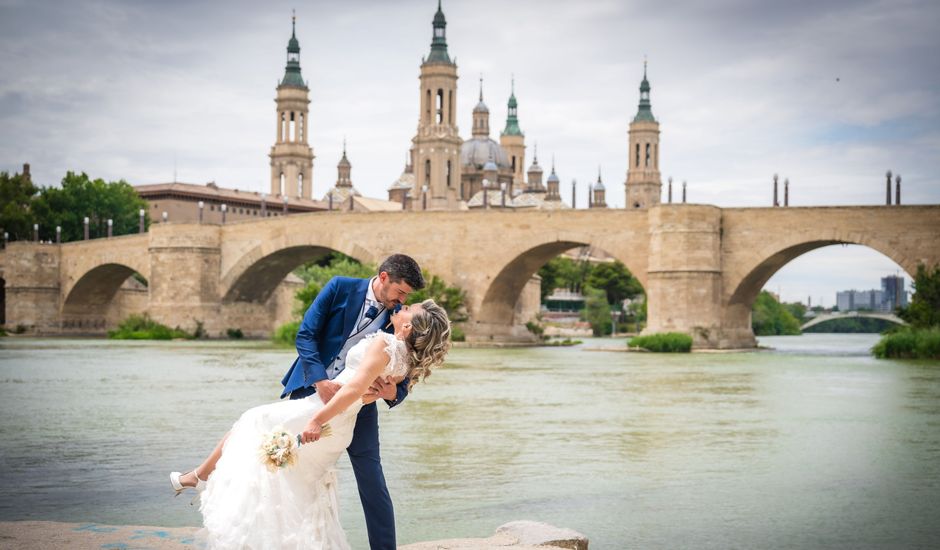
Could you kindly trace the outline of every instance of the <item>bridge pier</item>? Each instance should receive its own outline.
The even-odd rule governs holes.
[[[684,332],[692,335],[694,348],[719,348],[722,341],[721,304],[721,208],[705,205],[672,204],[654,207],[649,210],[650,248],[647,289],[648,323],[642,334],[665,332]]]
[[[37,334],[48,334],[58,332],[60,327],[59,317],[60,305],[60,272],[61,246],[18,241],[8,243],[4,252],[5,304],[5,319],[12,330],[20,326],[31,332]]]
[[[221,253],[221,227],[216,225],[190,224],[156,224],[150,227],[149,253],[150,257],[150,302],[148,310],[154,320],[171,327],[178,327],[190,332],[194,331],[200,323],[206,332],[213,335],[223,334],[225,328],[221,313],[221,298],[219,294],[219,280]]]

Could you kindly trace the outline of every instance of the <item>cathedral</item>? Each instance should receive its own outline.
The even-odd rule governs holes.
[[[550,173],[542,184],[543,168],[539,165],[537,150],[528,169],[524,169],[526,153],[525,135],[519,124],[518,105],[513,86],[508,100],[506,123],[498,142],[491,137],[489,108],[484,101],[482,77],[480,81],[479,100],[472,112],[471,137],[465,140],[460,137],[456,122],[457,66],[449,55],[446,38],[446,20],[440,1],[432,22],[432,37],[430,53],[421,63],[419,94],[420,115],[416,134],[413,138],[408,161],[402,174],[388,189],[388,200],[408,210],[461,210],[479,208],[563,209],[574,207],[574,191],[571,207],[562,201],[560,183],[553,160]],[[640,88],[640,103],[638,113],[630,125],[628,152],[631,158],[625,183],[627,207],[641,209],[660,203],[661,185],[658,164],[659,124],[653,116],[649,99],[650,88],[644,63],[644,75]],[[588,185],[588,208],[606,208],[606,190],[599,172],[597,182]]]
[[[506,122],[497,142],[491,135],[489,108],[484,100],[483,78],[479,82],[479,99],[472,111],[471,136],[466,140],[460,136],[457,124],[457,66],[447,50],[446,19],[439,0],[432,22],[432,40],[429,54],[421,60],[419,83],[419,119],[402,174],[387,188],[388,200],[366,198],[353,186],[350,163],[344,142],[335,185],[324,194],[322,201],[328,210],[437,210],[498,209],[563,209],[575,207],[576,184],[572,181],[571,205],[562,200],[561,182],[553,158],[547,178],[539,162],[537,147],[527,169],[525,135],[521,128],[513,80],[507,104]],[[309,88],[301,76],[299,43],[293,22],[292,35],[288,43],[285,73],[276,90],[276,140],[269,153],[271,170],[271,196],[312,200],[313,163],[315,156],[308,142]],[[661,185],[659,167],[659,124],[652,113],[645,62],[638,112],[628,127],[628,168],[625,184],[626,208],[643,209],[660,203]],[[607,208],[606,191],[599,172],[597,182],[588,184],[588,208]]]

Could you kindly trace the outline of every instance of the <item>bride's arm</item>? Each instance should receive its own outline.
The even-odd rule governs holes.
[[[314,441],[319,438],[321,426],[341,412],[366,393],[370,383],[378,377],[384,370],[390,359],[385,350],[386,342],[383,338],[373,338],[366,351],[363,358],[352,379],[345,383],[329,402],[314,415],[305,428],[301,438],[305,442]]]

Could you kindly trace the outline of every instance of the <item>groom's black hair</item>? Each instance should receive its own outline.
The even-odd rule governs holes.
[[[378,273],[385,272],[387,273],[391,281],[396,283],[403,281],[409,285],[414,290],[419,290],[425,287],[425,281],[418,263],[412,258],[403,254],[393,254],[384,260],[378,269]]]

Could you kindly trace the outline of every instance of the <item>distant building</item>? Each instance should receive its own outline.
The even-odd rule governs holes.
[[[203,185],[176,182],[138,185],[134,188],[140,197],[147,201],[151,220],[155,223],[161,223],[163,211],[167,213],[167,219],[171,222],[199,222],[199,203],[203,205],[202,220],[206,223],[222,223],[223,205],[227,222],[264,217],[274,217],[289,214],[323,211],[329,208],[325,203],[308,199],[284,196],[272,198],[260,193],[220,187],[213,182]]]
[[[905,307],[908,303],[907,294],[904,288],[905,284],[904,278],[899,276],[889,276],[881,279],[881,284],[883,296],[882,304],[884,311],[892,312],[899,307]]]

